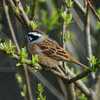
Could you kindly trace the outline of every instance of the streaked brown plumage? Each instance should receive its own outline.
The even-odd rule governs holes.
[[[81,66],[85,66],[85,65],[81,63],[73,57],[70,53],[66,51],[55,41],[45,36],[42,38],[42,39],[36,42],[29,44],[29,50],[31,54],[36,54],[41,55],[47,57],[51,59],[53,59],[57,61],[66,61],[71,62],[77,64]],[[35,33],[35,35],[40,33],[36,31],[34,32],[33,31],[31,35],[33,35]],[[42,36],[41,34],[39,38],[43,37]]]

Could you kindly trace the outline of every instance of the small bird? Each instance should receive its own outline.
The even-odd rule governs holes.
[[[41,56],[42,60],[45,61],[46,64],[46,60],[48,61],[47,64],[48,64],[50,58],[50,61],[58,62],[62,61],[66,61],[69,62],[74,63],[76,64],[84,67],[85,65],[81,63],[73,57],[70,53],[66,51],[55,41],[48,37],[49,36],[43,35],[43,33],[41,32],[36,30],[36,31],[29,32],[27,35],[28,47],[30,53],[32,54],[36,54],[40,56]],[[45,60],[42,59],[45,58]]]

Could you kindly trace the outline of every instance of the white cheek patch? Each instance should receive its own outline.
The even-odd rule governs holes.
[[[28,34],[41,37],[42,35],[36,32],[29,32]]]

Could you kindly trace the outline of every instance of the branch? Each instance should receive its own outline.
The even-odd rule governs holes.
[[[100,18],[95,9],[91,3],[90,0],[87,0],[89,6],[94,14],[97,18],[100,23]]]
[[[94,7],[91,3],[90,0],[86,0],[89,5],[89,6],[96,17],[100,22],[100,18],[96,11]],[[80,9],[85,15],[86,13],[85,7],[84,9],[83,7],[79,2],[78,0],[73,0],[74,2]]]
[[[8,10],[9,9],[5,1],[5,0],[3,1],[3,5],[5,12],[8,23],[11,33],[12,38],[17,48],[17,51],[20,52],[20,50],[19,46],[17,42],[17,40],[15,36],[14,31],[12,26],[11,21]]]
[[[87,8],[86,13],[86,17],[85,30],[86,36],[87,46],[87,50],[88,56],[90,59],[93,55],[92,48],[91,38],[91,36],[90,32],[91,34],[90,29],[91,31],[90,26],[90,7],[88,2],[90,1],[88,0],[86,0],[86,5],[87,3],[86,8]],[[93,81],[89,83],[94,83],[95,78],[95,74],[93,72],[89,75],[92,75],[90,77],[92,80]],[[89,66],[92,67],[90,63],[89,62]],[[90,79],[90,81],[91,81],[91,80]]]
[[[33,30],[33,28],[31,24],[31,22],[25,12],[22,5],[20,0],[18,2],[16,1],[17,2],[17,6],[16,7],[13,1],[14,0],[8,0],[9,3],[12,8],[12,9],[16,15],[16,16],[22,24],[23,25],[27,27],[29,29]]]
[[[87,76],[88,76],[88,75],[91,71],[92,70],[87,70],[79,74],[75,77],[74,77],[68,81],[69,84],[81,79]]]

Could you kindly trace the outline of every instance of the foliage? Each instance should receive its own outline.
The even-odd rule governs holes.
[[[38,26],[38,24],[36,22],[32,21],[30,21],[30,26],[31,26],[33,30],[37,28]]]
[[[100,22],[98,21],[97,20],[96,27],[97,30],[100,29]]]
[[[28,57],[28,54],[26,50],[26,48],[21,48],[21,50],[19,54],[21,64],[22,62],[23,64]]]
[[[99,59],[94,56],[92,56],[92,57],[88,59],[92,67],[91,70],[95,72],[96,72],[97,68],[100,67],[100,59]]]
[[[78,97],[79,99],[80,100],[88,100],[84,94],[82,94]]]
[[[0,50],[2,50],[6,52],[7,54],[12,55],[15,53],[15,45],[10,41],[12,40],[4,40],[3,42],[1,38],[0,43]]]
[[[19,73],[16,73],[16,79],[19,84],[20,89],[21,93],[20,91],[21,95],[21,96],[25,97],[26,95],[27,90],[26,85],[22,77]]]
[[[64,22],[67,23],[65,24],[69,26],[72,22],[72,14],[68,13],[67,14],[65,10],[63,13],[62,11],[62,16],[64,20]]]
[[[46,96],[44,96],[44,89],[42,84],[40,83],[38,83],[37,88],[37,93],[38,97],[37,95],[37,100],[46,100]]]
[[[73,6],[73,1],[71,0],[65,0],[66,4],[68,8],[72,8]]]
[[[39,62],[38,55],[32,55],[32,63],[31,61],[32,65],[34,65]]]
[[[97,20],[96,27],[97,30],[100,29],[100,22],[98,21]],[[96,10],[98,11],[97,12],[100,17],[100,8]]]
[[[73,32],[67,31],[68,32],[64,33],[64,40],[65,42],[72,41],[74,39],[74,35]]]
[[[48,31],[53,30],[51,29],[55,28],[55,26],[59,25],[59,13],[55,10],[54,10],[51,15],[52,16],[48,16],[47,12],[43,11],[42,14],[43,12],[43,18],[40,24],[41,26],[41,24],[45,26],[47,26]],[[55,18],[55,16],[56,16],[56,17]]]
[[[23,49],[22,47],[18,55],[17,54],[15,45],[13,44],[11,40],[2,40],[1,38],[0,43],[0,50],[4,51],[9,55],[13,57],[17,57],[15,56],[20,57],[17,59],[19,59],[17,64],[16,65],[16,66],[20,66],[24,64],[31,64],[33,67],[34,71],[36,71],[40,69],[42,68],[38,65],[39,60],[37,55],[32,55],[32,59],[30,59],[32,60],[28,59],[28,55],[27,51],[25,47]]]

